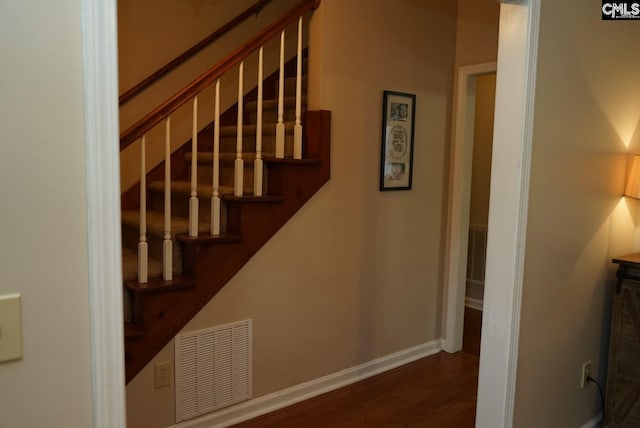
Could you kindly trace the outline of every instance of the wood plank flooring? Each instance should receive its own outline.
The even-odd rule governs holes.
[[[284,428],[303,427],[307,428],[388,427],[430,427],[445,428],[450,427],[463,428],[474,427],[479,357],[464,352],[449,354],[442,352],[437,354],[331,392],[234,426],[238,428],[252,428],[271,427]]]
[[[479,358],[480,352],[482,318],[482,311],[466,307],[465,306],[463,335],[463,352],[478,356]]]

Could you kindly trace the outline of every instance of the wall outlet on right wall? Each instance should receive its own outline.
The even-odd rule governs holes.
[[[588,377],[590,377],[591,373],[591,361],[588,361],[582,364],[581,380],[580,387],[584,389],[587,385],[589,381],[588,382]]]

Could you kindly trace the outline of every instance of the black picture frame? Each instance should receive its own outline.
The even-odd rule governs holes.
[[[411,94],[384,90],[383,95],[383,104],[381,138],[381,155],[379,191],[410,190],[412,186],[413,152],[414,140],[416,95]]]

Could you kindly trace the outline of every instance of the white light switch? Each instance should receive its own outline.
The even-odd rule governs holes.
[[[20,294],[13,294],[0,296],[0,362],[22,359],[22,337],[21,314],[21,298]]]

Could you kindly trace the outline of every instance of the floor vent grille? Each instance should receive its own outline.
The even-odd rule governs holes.
[[[175,339],[176,403],[176,423],[252,398],[252,319],[240,322],[203,330],[178,335]]]

